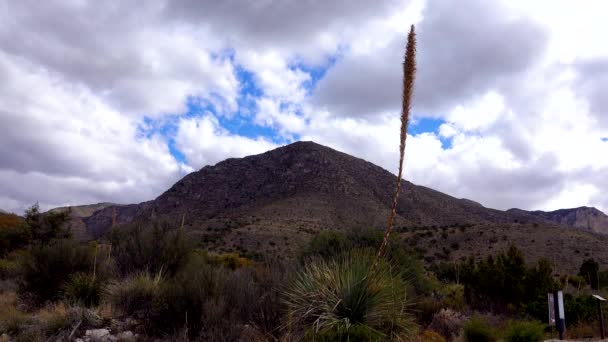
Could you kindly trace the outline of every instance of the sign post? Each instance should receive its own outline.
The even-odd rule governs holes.
[[[563,340],[565,329],[565,314],[563,298],[563,291],[554,291],[553,294],[554,304],[554,308],[555,322],[557,330],[559,334],[559,340]]]
[[[598,295],[593,295],[594,298],[598,300],[598,318],[600,326],[600,329],[601,339],[605,339],[605,334],[603,318],[602,306],[602,302],[606,301],[607,300]]]
[[[554,298],[552,293],[548,293],[547,295],[548,301],[548,322],[549,326],[555,326],[556,324],[555,313],[555,309]]]

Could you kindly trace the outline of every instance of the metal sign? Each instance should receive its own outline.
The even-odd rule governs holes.
[[[563,298],[563,293],[562,291],[558,291],[558,315],[559,319],[564,319],[565,317],[564,305]]]
[[[547,295],[548,301],[548,307],[549,321],[549,325],[551,326],[555,326],[556,321],[555,318],[555,310],[554,297],[552,293],[548,293]]]

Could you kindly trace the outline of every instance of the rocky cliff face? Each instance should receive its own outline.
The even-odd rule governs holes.
[[[561,209],[549,212],[541,211],[531,211],[530,214],[564,225],[595,233],[604,234],[608,235],[608,216],[596,208],[583,206],[582,207],[567,209]]]

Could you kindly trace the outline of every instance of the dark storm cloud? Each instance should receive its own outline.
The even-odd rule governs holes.
[[[505,88],[512,82],[518,82],[523,73],[533,65],[543,53],[548,36],[536,23],[527,18],[510,12],[501,3],[477,0],[457,1],[430,0],[425,8],[423,21],[418,25],[418,57],[419,71],[417,77],[415,93],[415,111],[436,116],[453,104],[481,95],[489,90]],[[364,55],[348,56],[338,62],[320,83],[315,91],[315,103],[326,107],[335,114],[349,116],[364,116],[387,110],[398,111],[400,91],[400,66],[405,38],[397,36],[384,48]]]
[[[313,1],[290,0],[274,1],[256,1],[242,0],[220,1],[208,0],[204,1],[192,0],[165,1],[165,13],[168,17],[181,21],[185,20],[203,28],[208,28],[223,38],[233,42],[237,41],[242,45],[270,47],[276,49],[280,49],[286,46],[292,49],[303,51],[310,48],[310,42],[323,33],[331,33],[351,27],[357,27],[368,21],[385,16],[398,9],[404,7],[410,0],[347,0]]]

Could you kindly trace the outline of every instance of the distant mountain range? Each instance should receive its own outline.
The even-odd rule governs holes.
[[[164,221],[175,226],[184,226],[191,238],[211,249],[261,253],[290,254],[317,232],[323,230],[346,230],[356,228],[384,228],[396,179],[395,175],[369,162],[312,142],[297,142],[259,155],[228,159],[213,166],[207,166],[186,176],[157,198],[140,204],[116,205],[105,203],[89,206],[73,207],[71,223],[80,239],[99,238],[114,224],[147,224],[151,221]],[[608,217],[597,209],[584,207],[546,212],[515,209],[504,211],[487,208],[476,202],[466,199],[458,199],[432,189],[404,181],[398,204],[396,226],[400,232],[441,229],[454,232],[452,246],[461,246],[449,258],[457,258],[468,253],[488,254],[503,244],[514,243],[525,247],[533,258],[542,256],[543,251],[553,255],[553,243],[569,250],[565,254],[579,253],[575,259],[568,257],[570,267],[590,253],[608,262],[608,237],[587,232],[608,234]],[[477,236],[458,233],[453,227],[465,226]],[[440,244],[429,239],[428,253],[435,253]],[[498,238],[492,238],[482,232],[494,232]],[[487,248],[488,240],[500,240]]]
[[[507,211],[513,213],[523,212],[555,222],[564,225],[590,232],[608,235],[608,216],[596,208],[583,206],[578,208],[562,209],[547,212],[543,211],[525,211],[518,209],[511,209]]]

